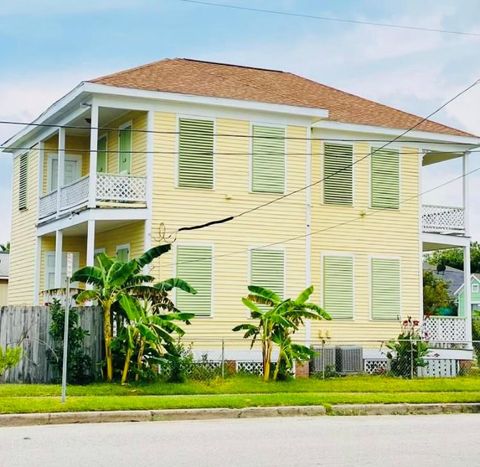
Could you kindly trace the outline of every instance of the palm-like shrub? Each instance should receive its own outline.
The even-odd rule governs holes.
[[[270,379],[272,354],[275,344],[278,348],[279,354],[272,379],[276,380],[283,365],[287,371],[292,369],[295,361],[305,361],[310,359],[314,353],[308,347],[292,342],[292,336],[303,325],[305,320],[312,320],[331,319],[329,315],[317,305],[308,301],[314,290],[313,285],[302,291],[296,299],[290,299],[282,300],[280,296],[271,290],[258,286],[252,285],[248,287],[250,294],[241,300],[250,312],[250,316],[256,323],[246,323],[234,327],[232,331],[244,331],[244,338],[251,338],[251,348],[258,339],[262,343],[263,377],[266,382]]]

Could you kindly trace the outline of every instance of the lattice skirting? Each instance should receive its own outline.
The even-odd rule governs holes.
[[[384,374],[389,371],[389,363],[387,359],[364,359],[364,372],[368,374],[375,375]]]
[[[239,373],[245,373],[257,375],[261,375],[263,371],[263,364],[262,362],[254,361],[237,361],[236,364],[236,371]]]

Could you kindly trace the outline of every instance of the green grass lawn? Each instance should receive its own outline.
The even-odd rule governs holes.
[[[258,377],[236,376],[224,380],[218,379],[207,382],[191,381],[181,384],[159,382],[150,384],[135,384],[124,386],[117,384],[94,384],[87,386],[68,386],[68,402],[62,405],[59,400],[61,388],[57,385],[24,385],[6,384],[0,385],[0,413],[16,413],[105,410],[150,409],[220,407],[236,408],[254,406],[311,405],[328,405],[340,403],[393,403],[406,402],[415,403],[480,402],[480,377],[460,377],[456,378],[405,380],[380,376],[356,376],[323,380],[311,379],[264,383]]]

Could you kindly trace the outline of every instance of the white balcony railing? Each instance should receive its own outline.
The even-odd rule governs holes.
[[[424,205],[422,211],[422,222],[423,232],[429,233],[452,234],[460,235],[465,234],[465,210],[461,207],[450,207],[442,206]]]
[[[431,316],[424,319],[423,326],[426,337],[427,340],[431,342],[433,347],[442,348],[453,345],[457,345],[461,346],[466,341],[467,335],[467,323],[466,318],[451,316]]]
[[[40,197],[39,202],[39,218],[41,219],[49,217],[57,212],[57,189],[45,195]]]
[[[146,177],[126,175],[97,173],[96,194],[96,201],[115,204],[132,203],[146,203]],[[89,176],[84,176],[65,186],[39,198],[39,219],[42,220],[57,214],[57,209],[59,208],[58,214],[63,214],[76,208],[82,207],[87,205],[89,197]],[[60,196],[60,202],[58,206],[58,196]]]

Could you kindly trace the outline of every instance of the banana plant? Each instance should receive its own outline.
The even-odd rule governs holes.
[[[283,363],[287,369],[292,369],[294,361],[305,361],[312,357],[312,353],[309,348],[292,342],[292,336],[304,323],[306,319],[312,320],[331,319],[329,315],[317,305],[308,301],[314,290],[313,286],[302,291],[296,299],[288,299],[282,300],[280,296],[271,290],[258,286],[250,285],[248,289],[250,293],[247,297],[242,298],[242,302],[249,309],[251,318],[257,321],[257,324],[249,323],[241,324],[233,328],[233,331],[245,331],[243,337],[251,339],[251,348],[259,339],[262,347],[263,375],[264,382],[270,380],[272,355],[275,344],[278,348],[279,354],[273,376],[274,381],[278,377],[279,369]]]
[[[139,257],[125,262],[102,253],[97,256],[97,265],[80,268],[72,275],[71,282],[77,282],[86,283],[90,288],[79,293],[76,297],[77,303],[82,304],[91,301],[95,301],[103,308],[103,323],[107,377],[109,383],[113,378],[113,363],[111,346],[112,338],[112,308],[123,295],[143,295],[149,293],[156,293],[158,298],[162,297],[166,300],[164,294],[158,293],[150,283],[154,281],[153,277],[143,273],[142,269],[155,259],[169,251],[171,247],[168,243],[151,248]]]
[[[155,353],[158,360],[164,358],[174,347],[175,339],[184,335],[184,330],[174,322],[179,321],[189,325],[195,314],[189,313],[183,313],[178,311],[163,313],[158,313],[159,309],[149,301],[137,299],[127,295],[123,295],[119,300],[120,305],[126,314],[127,322],[125,326],[126,342],[127,350],[122,374],[121,383],[125,384],[127,380],[131,359],[135,352],[137,352],[137,369],[141,369],[145,352],[147,348]],[[136,378],[138,381],[138,372]]]

